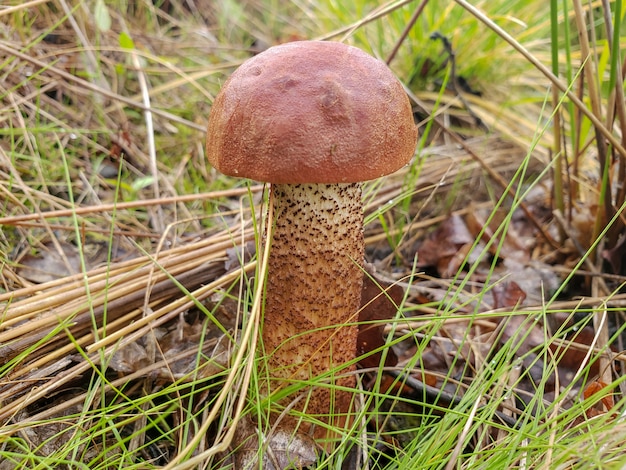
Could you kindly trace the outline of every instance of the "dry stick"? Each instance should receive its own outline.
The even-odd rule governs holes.
[[[17,312],[12,316],[17,316],[28,313],[35,310],[41,310],[53,305],[55,305],[61,301],[50,297],[51,294],[57,295],[73,291],[77,288],[84,287],[84,285],[79,283],[84,277],[84,273],[80,273],[73,275],[64,277],[47,282],[43,284],[35,284],[12,291],[0,295],[0,302],[7,304],[3,312],[0,316],[0,327],[10,306],[13,309],[17,310],[20,306],[24,307],[22,312]],[[113,276],[121,272],[127,271],[133,267],[146,262],[144,258],[132,260],[120,263],[121,266],[107,270],[106,267],[101,268],[90,271],[88,274],[93,282],[104,276]],[[24,298],[23,300],[14,300]]]
[[[76,288],[73,294],[75,300],[69,301],[58,312],[52,311],[36,319],[0,333],[0,357],[4,363],[42,339],[54,333],[55,328],[59,328],[60,321],[70,322],[67,326],[75,335],[88,328],[93,315],[99,318],[104,314],[105,302],[110,319],[114,319],[132,308],[140,306],[146,290],[145,283],[145,275],[139,277],[138,281],[116,288],[110,287],[122,282],[129,273],[122,273],[121,277],[109,278],[99,282],[90,284],[94,295],[91,308],[81,299],[85,288]],[[170,276],[178,277],[182,284],[191,288],[223,270],[223,265],[207,265],[208,261],[222,258],[222,253],[218,252],[206,257],[199,257],[198,253],[191,252],[183,257],[193,259],[197,257],[206,267],[195,268],[189,263],[179,263],[179,265],[168,267]],[[154,287],[155,293],[150,301],[164,298],[167,294],[179,290],[164,272],[157,277],[161,282]],[[56,299],[49,308],[62,304],[67,294],[56,295],[44,292],[45,299]],[[13,323],[35,314],[40,310],[31,310],[16,319],[5,323]],[[149,272],[150,266],[144,266],[140,271]],[[10,310],[5,316],[14,318]],[[29,307],[27,298],[23,306]],[[55,338],[63,333],[54,334]],[[11,342],[15,337],[19,340]],[[228,246],[229,241],[223,245]]]
[[[149,308],[154,307],[164,299],[180,292],[179,284],[189,291],[193,291],[209,279],[214,279],[219,273],[223,273],[223,267],[212,264],[207,264],[183,273],[173,280],[169,277],[155,285],[155,294],[151,297],[149,305],[144,306],[144,292],[147,288],[131,290],[129,294],[112,300],[106,303],[107,323],[98,329],[98,334],[107,333],[106,337],[102,340],[98,346],[107,345],[140,328],[145,324],[145,317],[130,323],[127,327],[119,329],[117,327],[127,321],[130,315],[139,316]],[[100,305],[90,310],[85,309],[71,320],[72,324],[67,328],[75,337],[81,334],[87,335],[82,339],[75,342],[82,346],[87,345],[86,341],[93,342],[95,338],[91,332],[93,317],[99,322],[104,313],[105,305]],[[50,334],[58,323],[57,317],[52,317],[52,321],[57,320],[56,324],[46,325],[50,327],[42,332],[27,334],[16,343],[0,347],[0,357],[4,361],[11,358],[6,351],[10,347],[15,353],[22,351],[40,339]],[[41,359],[48,361],[55,359],[47,353],[51,346],[46,342],[42,347],[30,353],[29,358],[37,354],[45,356]],[[34,368],[39,366],[40,362],[29,362],[27,366],[20,368],[12,378],[23,374]],[[53,356],[59,357],[60,351],[69,346],[68,354],[75,346],[71,341],[67,346],[55,345]],[[68,341],[62,331],[56,336],[60,338],[56,342]],[[36,328],[36,321],[31,321],[26,324],[31,330]],[[90,351],[94,349],[92,345],[86,348]]]
[[[0,318],[0,328],[7,326],[7,320],[14,318],[28,318],[42,311],[58,305],[65,305],[69,301],[83,296],[85,287],[82,281],[86,275],[91,283],[107,283],[108,279],[120,277],[133,270],[138,270],[145,266],[148,262],[144,257],[135,260],[123,262],[118,266],[93,270],[85,274],[81,273],[42,284],[30,286],[7,293],[1,296],[0,300],[8,303]],[[24,298],[18,301],[13,299]]]
[[[16,397],[26,393],[27,389],[30,389],[43,381],[55,376],[55,374],[64,374],[66,369],[73,361],[68,355],[49,362],[49,364],[34,370],[27,376],[19,379],[9,378],[3,377],[0,395],[0,403],[9,403],[14,401]]]
[[[88,345],[93,342],[94,334],[90,332],[68,343],[57,345],[52,342],[51,352],[41,351],[36,352],[42,355],[37,359],[28,363],[25,367],[21,367],[16,371],[12,371],[5,381],[9,382],[14,381],[21,377],[21,381],[27,382],[31,376],[23,377],[26,374],[36,373],[43,369],[48,368],[61,361],[73,354],[77,354],[76,344],[84,349]],[[103,335],[109,330],[116,330],[121,329],[119,325],[129,325],[137,317],[141,315],[142,310],[136,309],[131,311],[122,317],[112,321],[101,327],[97,331],[98,335]],[[19,388],[14,386],[6,393],[0,393],[0,403],[3,403],[12,396],[18,395],[20,391]],[[37,374],[40,378],[36,380],[41,380],[41,376]]]
[[[2,315],[2,323],[0,327],[5,327],[15,323],[9,320],[27,318],[36,314],[41,311],[57,305],[66,305],[70,300],[81,299],[84,294],[85,285],[79,282],[87,277],[91,290],[104,291],[111,285],[121,282],[130,277],[137,280],[131,284],[142,283],[141,275],[149,271],[154,261],[143,257],[139,262],[131,263],[125,262],[123,267],[116,267],[117,271],[101,271],[95,276],[90,273],[77,275],[65,280],[66,285],[61,284],[61,288],[43,292],[39,295],[16,302],[9,306]],[[176,274],[188,268],[190,263],[213,260],[224,256],[226,249],[232,246],[232,241],[228,239],[224,241],[215,241],[212,245],[199,249],[162,257],[161,266]],[[20,290],[12,292],[16,297],[23,294]],[[127,292],[131,291],[128,283],[123,289]],[[44,289],[46,285],[40,285],[39,292]]]
[[[37,387],[32,388],[30,394],[18,398],[6,403],[0,410],[0,421],[6,421],[21,409],[51,394],[81,374],[98,365],[100,358],[111,354],[117,349],[140,338],[153,328],[162,324],[174,318],[184,311],[194,306],[196,300],[201,300],[209,296],[218,288],[240,275],[240,269],[222,277],[192,292],[189,298],[184,297],[175,301],[156,311],[146,318],[147,325],[131,334],[127,335],[124,339],[106,349],[102,355],[98,350],[91,353],[88,359]]]
[[[61,304],[65,304],[70,300],[80,297],[84,294],[84,282],[85,275],[92,285],[98,282],[107,283],[109,279],[122,276],[133,270],[145,268],[149,261],[145,256],[114,265],[110,265],[95,269],[85,273],[80,273],[55,280],[42,284],[37,284],[10,292],[0,296],[0,300],[7,303],[4,311],[0,318],[0,327],[5,326],[5,320],[23,316],[27,318],[35,313]],[[21,298],[23,300],[14,300]]]
[[[61,322],[70,322],[66,325],[75,335],[89,328],[94,315],[97,320],[107,311],[109,320],[113,320],[131,309],[141,306],[145,290],[145,274],[139,281],[117,288],[111,288],[120,280],[115,278],[113,283],[102,285],[100,290],[92,288],[94,294],[90,310],[88,303],[82,301],[82,289],[78,289],[76,293],[76,299],[64,305],[56,311],[53,309],[36,320],[32,320],[1,333],[0,357],[4,363],[13,358],[24,350],[47,336],[57,337],[63,333],[54,334],[55,329],[59,328]],[[188,289],[193,288],[220,272],[224,269],[222,263],[212,264],[207,262],[197,268],[190,266],[188,270],[183,267],[170,275]],[[151,299],[152,304],[156,301],[178,292],[179,288],[169,277],[159,276],[160,282],[156,285],[154,294]],[[24,316],[17,320],[23,321]]]
[[[70,359],[70,355],[77,353],[76,345],[84,347],[93,341],[94,335],[91,332],[64,345],[58,345],[51,343],[52,347],[51,352],[47,353],[43,350],[37,352],[41,357],[10,373],[7,377],[3,378],[2,385],[3,390],[0,394],[0,403],[3,403],[14,398],[22,393],[24,388],[30,388],[32,382],[40,382],[46,378],[40,374],[40,370],[51,370],[57,372],[64,368],[67,364],[59,368],[54,367],[56,363],[74,362]],[[141,314],[141,310],[136,310],[130,312],[124,316],[98,329],[98,334],[103,334],[109,329],[116,329],[121,325],[128,324],[137,316]],[[18,382],[14,385],[7,388],[5,387],[12,382]]]
[[[93,314],[98,318],[104,313],[105,305],[110,315],[114,315],[124,308],[133,308],[140,306],[147,290],[144,273],[149,274],[153,268],[152,264],[135,271],[123,273],[119,276],[106,278],[101,281],[89,284],[92,294],[91,307],[82,299],[83,288],[76,289],[76,299],[68,303],[63,294],[59,299],[64,302],[63,311],[50,313],[0,333],[0,358],[5,361],[50,333],[62,321],[70,321],[74,324],[88,323]],[[229,246],[231,242],[225,242],[216,247],[218,251],[205,258],[201,258],[197,252],[191,252],[181,257],[183,262],[174,265],[166,259],[160,265],[162,269],[167,269],[167,274],[161,270],[155,275],[155,285],[151,288],[155,293],[151,296],[151,300],[161,299],[171,292],[179,289],[169,277],[179,277],[181,284],[190,283],[194,285],[201,282],[208,273],[223,270],[223,266],[210,267],[212,271],[206,272],[207,263],[223,256],[219,250]],[[40,310],[31,311],[26,315],[15,316],[10,308],[5,314],[5,320],[2,326],[6,327],[38,313]],[[118,288],[111,288],[128,278],[137,279]],[[195,269],[189,262],[200,260],[203,264]],[[7,344],[11,339],[22,338],[18,343]],[[39,331],[46,326],[52,329],[45,331]],[[48,299],[56,296],[48,294]],[[38,331],[33,335],[32,330]]]
[[[36,343],[47,337],[50,339],[43,344],[40,344],[36,349],[29,351],[29,359],[38,354],[43,355],[50,349],[50,341],[58,343],[65,338],[64,332],[69,331],[74,337],[92,329],[93,321],[100,322],[105,310],[105,305],[94,306],[91,311],[86,303],[83,308],[69,311],[60,315],[51,314],[38,319],[29,321],[2,334],[2,342],[0,348],[0,360],[4,363],[14,358],[28,348],[32,348]],[[111,301],[112,306],[107,305],[107,322],[114,321],[122,315],[132,309],[137,309],[139,305],[143,304],[143,298],[137,299],[131,303],[126,303],[126,297],[120,297],[117,302]],[[156,295],[152,304],[164,298]]]
[[[405,40],[416,22],[426,6],[429,0],[422,0],[413,14],[406,25],[394,47],[386,60],[386,64],[389,66],[391,62],[395,57],[400,47]]]
[[[254,193],[259,192],[263,189],[263,185],[256,185],[249,188],[240,188],[196,194],[183,195],[136,201],[102,204],[95,206],[88,206],[30,214],[26,214],[14,216],[0,217],[0,225],[16,225],[22,222],[35,220],[41,217],[45,219],[49,218],[68,217],[75,215],[81,215],[144,207],[154,205],[178,203],[200,200],[241,196],[250,192]]]
[[[11,14],[15,13],[22,9],[27,9],[31,7],[36,6],[43,3],[47,3],[52,0],[31,0],[31,1],[15,6],[11,6],[4,8],[0,11],[0,17]]]
[[[67,298],[63,296],[70,292],[74,292],[77,288],[80,292],[84,291],[84,277],[87,276],[91,282],[106,281],[112,277],[126,273],[133,269],[140,269],[153,261],[147,256],[142,257],[117,263],[113,266],[107,265],[97,268],[86,273],[80,273],[46,283],[23,288],[0,295],[0,302],[12,302],[0,316],[0,320],[8,319],[7,313],[10,309],[13,317],[28,313],[35,310],[41,310],[62,302],[66,302]],[[166,257],[171,260],[172,265],[190,260],[198,262],[201,257],[213,254],[233,246],[235,234],[225,231],[212,237],[203,239],[195,243],[187,244],[172,248],[161,254],[162,260]],[[244,235],[246,240],[250,239],[253,235],[251,230],[247,230]],[[22,297],[27,297],[19,301],[13,300]],[[82,294],[74,293],[74,298]],[[62,298],[54,298],[58,295]]]
[[[37,387],[32,387],[28,394],[4,403],[0,410],[0,422],[3,422],[3,429],[6,425],[6,422],[14,417],[15,414],[29,405],[51,394],[62,386],[73,380],[79,375],[89,370],[93,365],[97,365],[98,358],[94,357],[92,362],[83,362],[75,366],[61,374],[56,375],[53,379]]]
[[[111,236],[118,238],[124,237],[134,239],[161,239],[162,235],[161,234],[139,230],[100,228],[93,226],[82,226],[80,230],[83,233],[87,232],[91,234],[99,234]],[[70,232],[75,233],[76,227],[67,225],[44,222],[22,222],[13,225],[29,229],[40,228],[49,228],[55,232]],[[180,238],[183,241],[188,241],[184,236]]]

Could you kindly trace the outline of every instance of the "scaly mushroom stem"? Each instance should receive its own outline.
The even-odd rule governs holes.
[[[274,224],[270,251],[263,330],[262,336],[272,379],[278,379],[269,388],[273,391],[287,380],[306,380],[334,369],[343,373],[354,369],[354,365],[342,369],[341,365],[355,359],[358,330],[356,324],[362,289],[362,274],[360,266],[364,257],[363,215],[360,183],[273,185]],[[306,413],[318,416],[348,412],[352,396],[349,392],[335,391],[320,386],[313,390],[309,400],[301,400],[299,409],[306,402]],[[353,375],[333,381],[336,385],[354,387],[355,381]],[[326,423],[330,419],[321,417]]]

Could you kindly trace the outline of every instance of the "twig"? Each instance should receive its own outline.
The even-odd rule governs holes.
[[[0,226],[5,225],[17,225],[23,222],[36,220],[41,218],[45,219],[63,217],[70,217],[74,215],[81,215],[130,209],[154,205],[161,205],[165,204],[187,202],[199,200],[240,196],[247,194],[250,192],[254,193],[262,191],[264,185],[256,185],[249,188],[237,188],[228,190],[216,191],[206,193],[182,195],[162,198],[103,204],[95,206],[89,206],[20,215],[4,217],[0,217]]]
[[[423,11],[427,4],[429,0],[422,0],[409,20],[389,55],[386,60],[386,64],[389,65],[394,58],[403,42],[407,39],[406,38]]]
[[[38,5],[43,3],[47,3],[52,0],[31,0],[31,1],[23,3],[19,5],[14,6],[10,6],[1,10],[0,11],[0,17],[13,14],[22,9],[27,9]]]

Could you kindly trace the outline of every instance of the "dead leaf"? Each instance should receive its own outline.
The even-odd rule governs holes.
[[[526,294],[515,281],[504,281],[493,286],[492,290],[492,294],[494,301],[494,309],[502,308],[504,307],[513,308],[521,305],[524,301],[526,297]]]
[[[494,213],[493,211],[469,211],[465,219],[467,224],[468,229],[474,239],[480,236],[483,242],[489,246],[489,251],[500,258],[505,259],[514,259],[522,263],[528,262],[530,258],[529,248],[535,243],[535,236],[522,237],[517,231],[513,224],[509,224],[504,231],[500,230],[501,225],[505,223],[508,215],[504,210],[500,209]],[[504,237],[503,241],[498,237]]]
[[[56,245],[51,242],[45,242],[37,254],[27,254],[19,260],[20,266],[17,272],[23,278],[35,283],[43,283],[55,280],[81,272],[81,259],[77,247],[69,243],[59,241]]]
[[[593,381],[587,385],[583,392],[583,399],[588,402],[591,401],[592,397],[597,394],[602,394],[599,402],[594,399],[594,402],[591,407],[585,410],[585,412],[588,418],[601,415],[611,411],[615,406],[612,389],[609,385],[601,381]],[[601,408],[603,404],[604,409]]]
[[[150,361],[145,348],[136,342],[133,342],[118,349],[113,355],[108,365],[113,370],[117,372],[126,374],[135,372],[144,367],[149,365]]]
[[[269,436],[260,434],[258,426],[248,419],[244,419],[237,424],[237,435],[234,440],[238,447],[235,452],[234,459],[234,468],[244,470],[255,470],[259,468],[266,470],[282,470],[303,469],[312,465],[317,461],[317,446],[314,440],[306,434],[295,432],[287,427],[278,426]],[[259,462],[259,455],[263,455],[262,462]]]
[[[452,215],[437,228],[420,246],[417,251],[418,255],[417,268],[436,267],[439,274],[443,277],[448,277],[456,272],[460,269],[461,265],[473,243],[474,239],[462,218],[457,215]]]
[[[357,355],[362,357],[359,362],[360,366],[364,368],[375,368],[381,364],[382,356],[382,351],[371,352],[385,346],[386,340],[384,333],[384,320],[389,320],[395,317],[404,295],[404,291],[400,286],[377,279],[374,272],[364,274],[361,302],[361,308],[359,316],[359,330],[357,344]],[[386,366],[392,366],[397,364],[397,357],[393,349],[387,348],[384,364]]]
[[[165,360],[165,366],[150,369],[150,375],[154,378],[167,381],[181,379],[192,376],[196,380],[202,378],[210,378],[227,369],[230,360],[231,350],[231,338],[226,335],[222,334],[216,338],[209,338],[202,334],[204,326],[198,318],[190,324],[186,322],[184,316],[180,316],[176,323],[168,328],[154,328],[151,334],[145,336],[137,341],[122,346],[114,353],[108,365],[111,369],[121,374],[127,374],[136,372],[145,367],[151,366],[155,362]],[[149,343],[156,340],[158,346],[155,350],[155,356],[152,361],[148,352],[154,346]],[[202,345],[204,352],[198,364],[198,350]],[[209,352],[205,349],[212,346],[212,350]]]
[[[237,246],[227,249],[226,252],[227,258],[225,262],[225,267],[226,271],[229,271],[240,268],[253,259],[256,253],[256,246],[254,241],[248,241],[242,246]]]
[[[503,273],[508,281],[515,282],[526,295],[526,302],[531,304],[541,304],[545,299],[550,298],[563,282],[550,266],[538,260],[534,260],[527,263],[522,263],[510,258],[506,258],[501,266]]]

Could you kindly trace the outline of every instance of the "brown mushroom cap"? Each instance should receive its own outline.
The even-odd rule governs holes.
[[[267,182],[288,184],[358,182],[377,178],[395,171],[405,165],[414,154],[417,132],[408,98],[402,86],[385,64],[357,48],[336,42],[300,41],[273,47],[250,59],[238,68],[226,82],[214,101],[209,120],[206,150],[210,163],[224,174]]]

